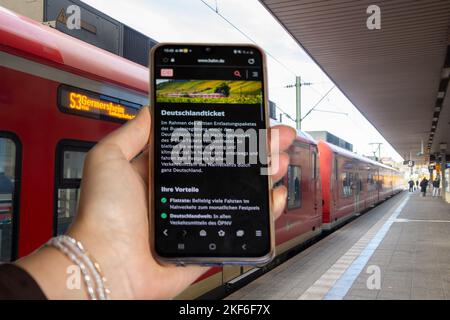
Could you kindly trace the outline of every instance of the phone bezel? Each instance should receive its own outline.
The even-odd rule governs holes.
[[[239,257],[207,257],[203,256],[179,257],[165,257],[161,256],[156,252],[155,245],[156,240],[155,219],[155,201],[153,193],[149,191],[149,206],[150,246],[154,257],[158,260],[164,263],[170,263],[178,265],[184,265],[191,264],[211,266],[218,265],[249,265],[254,266],[266,264],[272,260],[275,256],[275,232],[274,219],[272,207],[273,206],[272,195],[273,183],[270,175],[267,175],[268,185],[267,196],[269,200],[269,216],[270,248],[268,253],[259,257],[247,257],[243,256]],[[262,58],[263,84],[264,99],[263,99],[265,118],[265,130],[270,128],[268,108],[267,62],[264,50],[258,46],[253,44],[220,44],[190,43],[174,43],[166,42],[164,43],[159,43],[152,48],[149,55],[149,69],[150,73],[149,92],[150,111],[152,122],[154,118],[154,108],[156,96],[156,92],[153,86],[155,75],[155,63],[154,58],[156,50],[165,46],[179,46],[186,47],[193,46],[216,47],[247,47],[259,51]],[[153,191],[155,187],[153,178],[154,176],[154,132],[156,126],[152,125],[150,138],[149,157],[151,159],[149,171],[150,176],[149,182],[153,187],[148,189]],[[269,136],[266,136],[266,148],[268,157],[270,153]],[[270,130],[267,130],[268,135]]]

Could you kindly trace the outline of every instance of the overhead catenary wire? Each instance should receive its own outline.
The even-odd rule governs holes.
[[[337,111],[328,110],[318,109],[313,110],[316,112],[320,112],[329,113],[338,114],[348,116],[348,113],[341,112]]]
[[[302,121],[320,104],[335,87],[335,85],[334,85],[317,101],[316,104],[305,114],[306,115],[299,120]]]
[[[256,41],[254,40],[237,26],[219,12],[218,7],[216,1],[216,6],[215,8],[203,0],[199,0],[215,13],[218,15],[225,21],[242,35],[250,41],[255,44],[258,45]],[[263,49],[265,53],[273,59],[285,69],[289,72],[295,76],[297,75],[288,67],[268,51],[265,49]]]
[[[204,0],[200,0],[201,2],[221,18],[225,21],[233,28],[250,41],[258,46],[258,43],[251,37],[243,31],[237,26],[227,18],[219,12],[218,5],[218,0],[215,1],[215,8],[209,4]],[[271,53],[265,49],[263,49],[265,53],[269,56],[281,66],[290,73],[295,76],[298,75],[294,72]],[[283,110],[278,106],[275,107],[278,109],[290,119],[295,122],[297,120],[288,113]],[[321,96],[321,93],[317,89],[313,88],[312,89]],[[328,95],[328,91],[322,98],[321,100]],[[307,113],[310,114],[311,110],[315,108],[315,106]]]
[[[293,121],[294,122],[296,122],[296,119],[294,118],[288,113],[281,108],[277,106],[276,106],[281,112],[282,114],[287,116],[288,118],[289,119]]]

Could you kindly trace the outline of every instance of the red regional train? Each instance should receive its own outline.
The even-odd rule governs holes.
[[[0,261],[9,261],[30,253],[53,236],[64,232],[75,214],[85,155],[94,144],[125,121],[133,117],[141,106],[148,103],[148,69],[0,7]],[[277,253],[284,254],[322,233],[324,229],[334,228],[357,213],[401,191],[402,185],[398,171],[324,142],[317,143],[305,133],[298,132],[298,136],[289,152],[291,160],[287,175],[280,182],[288,187],[288,199],[285,211],[276,223],[276,235]],[[214,267],[183,293],[179,298],[195,298],[253,273],[255,269],[237,266]]]

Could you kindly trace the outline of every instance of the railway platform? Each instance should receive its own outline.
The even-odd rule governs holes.
[[[244,287],[229,295],[226,299],[295,299],[327,300],[358,299],[450,299],[450,204],[444,202],[441,198],[421,197],[419,192],[409,193],[405,191],[395,196],[362,215]]]

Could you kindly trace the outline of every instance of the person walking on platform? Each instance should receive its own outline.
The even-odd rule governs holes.
[[[424,177],[420,183],[420,185],[423,198],[424,197],[426,196],[426,192],[428,185],[428,180]]]
[[[420,181],[416,180],[416,190],[419,190],[419,182]]]
[[[438,197],[440,193],[439,191],[440,187],[440,179],[437,177],[433,182],[433,192],[432,196],[434,197]]]
[[[408,183],[409,185],[409,192],[413,192],[414,190],[414,186],[415,184],[413,180],[411,178]]]

